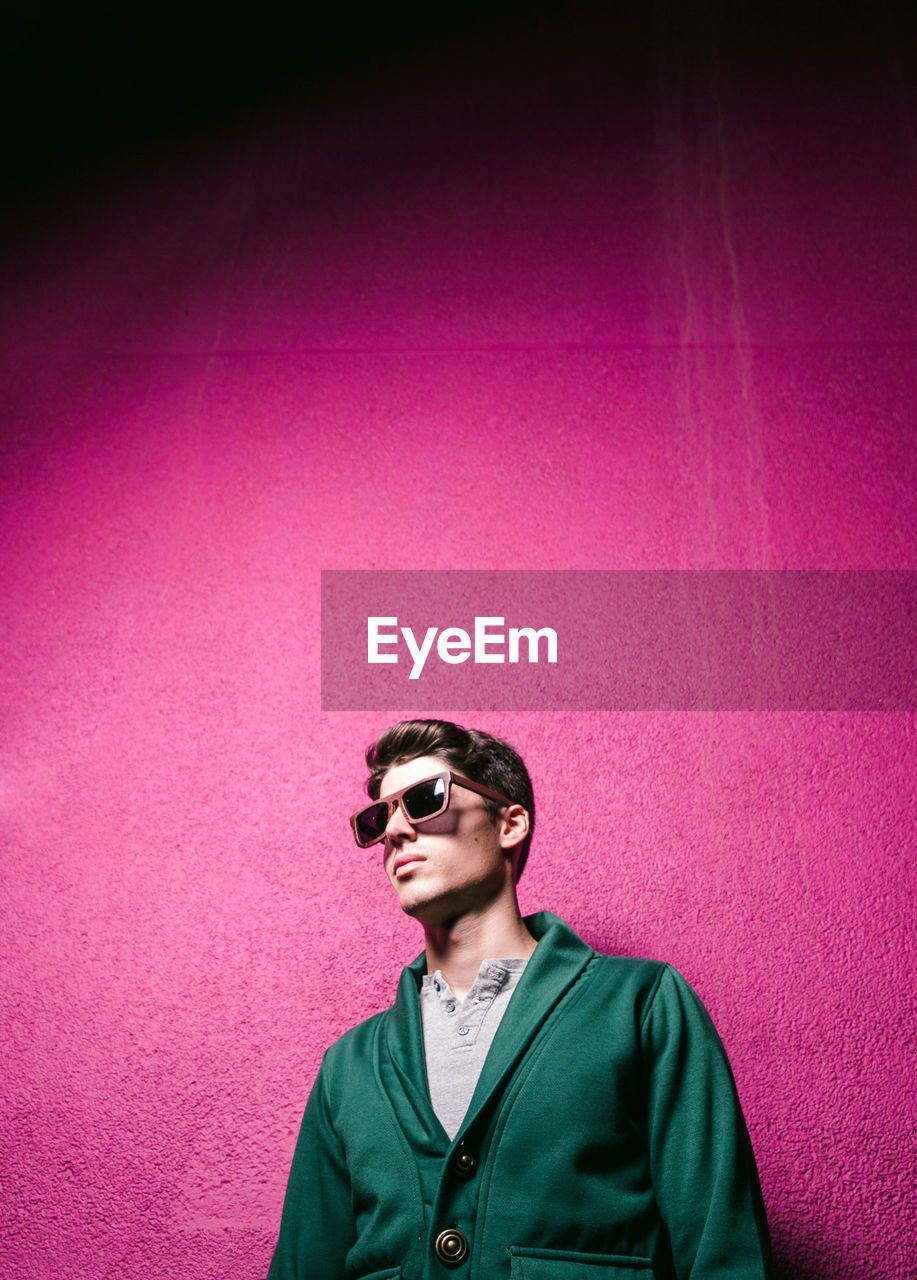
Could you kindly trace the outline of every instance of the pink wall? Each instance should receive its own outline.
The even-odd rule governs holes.
[[[634,52],[571,32],[493,40],[372,68],[306,109],[269,108],[216,134],[158,150],[83,188],[21,240],[5,269],[2,648],[2,1198],[1,1274],[9,1280],[257,1280],[267,1268],[299,1118],[324,1045],[391,999],[399,966],[420,948],[415,927],[398,916],[374,856],[353,850],[345,818],[361,795],[361,749],[393,716],[320,711],[318,574],[322,568],[915,568],[913,114],[896,59],[896,31],[812,67],[802,55],[716,57],[717,30],[687,39],[664,26]],[[557,910],[599,948],[671,959],[705,998],[729,1049],[757,1153],[782,1275],[799,1280],[905,1277],[913,1266],[913,918],[914,720],[912,713],[594,713],[479,716],[521,748],[532,769],[541,811],[522,905]]]

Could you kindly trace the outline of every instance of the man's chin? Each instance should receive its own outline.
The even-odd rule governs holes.
[[[431,901],[427,899],[408,899],[400,901],[401,908],[404,914],[424,924],[435,924],[440,922],[435,900]]]
[[[447,895],[442,896],[432,893],[412,892],[405,886],[406,892],[398,898],[403,913],[426,926],[440,926],[461,913],[456,911],[456,903]]]

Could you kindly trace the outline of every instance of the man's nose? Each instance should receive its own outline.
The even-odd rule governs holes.
[[[413,825],[409,822],[399,801],[396,805],[386,827],[386,841],[393,843],[416,838],[416,831]]]

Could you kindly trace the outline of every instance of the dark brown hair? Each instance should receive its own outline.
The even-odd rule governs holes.
[[[521,756],[506,742],[483,731],[467,729],[448,721],[431,719],[402,721],[388,728],[366,750],[366,763],[371,773],[365,788],[372,799],[379,799],[382,776],[392,767],[423,756],[437,757],[457,772],[498,792],[527,809],[529,817],[529,832],[520,846],[516,875],[520,877],[528,856],[535,819],[533,790],[530,777]],[[484,802],[491,819],[495,818],[500,805],[485,797]]]

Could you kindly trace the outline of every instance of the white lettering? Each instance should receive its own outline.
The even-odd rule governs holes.
[[[437,652],[440,659],[451,664],[456,664],[466,661],[470,655],[471,641],[469,633],[460,628],[453,627],[444,629],[440,634],[437,644]]]
[[[399,640],[396,632],[381,634],[379,627],[384,626],[392,626],[397,625],[397,617],[387,617],[377,616],[368,618],[368,660],[369,664],[378,663],[398,663],[398,654],[383,654],[379,652],[379,644],[395,644]]]
[[[394,616],[372,616],[367,618],[367,650],[369,664],[399,663],[399,654],[380,651],[382,646],[399,645],[399,631],[413,662],[408,679],[419,680],[431,653],[437,636],[436,651],[440,660],[451,665],[463,663],[473,654],[475,664],[520,663],[521,641],[525,642],[528,663],[538,663],[540,659],[540,641],[546,641],[547,663],[557,664],[558,640],[557,633],[553,628],[510,627],[508,639],[508,658],[503,651],[507,638],[503,629],[504,617],[476,616],[474,620],[473,639],[467,630],[459,627],[428,627],[420,641],[410,626],[398,627],[398,618]]]
[[[528,661],[537,663],[539,659],[538,641],[543,637],[547,639],[548,654],[547,661],[552,664],[557,662],[557,632],[549,627],[542,628],[536,632],[533,628],[525,627],[521,628],[509,628],[509,663],[519,663],[519,640],[524,637],[528,645]]]
[[[409,678],[413,680],[419,678],[428,656],[438,629],[434,627],[428,628],[421,646],[417,646],[412,627],[401,627],[401,632],[404,637],[414,662]]]
[[[487,653],[487,645],[502,644],[504,640],[503,632],[496,634],[488,633],[487,629],[489,625],[503,625],[504,617],[476,617],[474,627],[474,663],[503,663],[505,659],[503,654]]]

